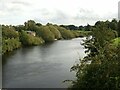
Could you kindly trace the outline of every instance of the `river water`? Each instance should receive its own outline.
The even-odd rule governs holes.
[[[79,61],[79,58],[83,58],[85,55],[84,50],[85,50],[83,46],[81,45],[82,41],[83,38],[74,38],[76,39],[68,40],[60,40],[50,43],[45,44],[40,46],[36,46],[23,48],[18,49],[9,54],[3,56],[3,88],[65,88],[69,86],[71,84],[67,83],[63,83],[64,80],[71,80],[75,79],[75,72],[70,72],[70,68],[74,65]]]

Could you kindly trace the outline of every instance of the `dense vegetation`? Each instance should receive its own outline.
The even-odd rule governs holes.
[[[3,24],[2,29],[2,53],[7,53],[5,52],[13,51],[15,49],[20,47],[21,45],[21,43],[19,39],[19,33],[15,31],[15,28],[11,26],[4,26]]]
[[[19,37],[20,41],[22,44],[22,45],[26,46],[35,45],[39,45],[43,43],[45,41],[40,37],[35,37],[26,33],[25,31],[21,31]]]
[[[2,52],[3,54],[10,51],[14,51],[13,50],[18,48],[22,46],[29,46],[38,45],[42,44],[46,42],[51,42],[55,40],[64,39],[71,39],[77,37],[82,36],[84,35],[80,33],[82,32],[65,29],[64,27],[57,26],[59,25],[54,25],[49,23],[45,25],[43,25],[32,20],[28,20],[28,21],[24,23],[24,25],[13,26],[9,25],[10,26],[6,25],[1,25],[2,29]]]
[[[87,56],[86,56],[82,59],[80,59],[80,63],[76,65],[74,65],[71,69],[71,70],[76,72],[76,75],[77,79],[72,81],[72,84],[70,89],[74,89],[77,88],[80,90],[90,90],[88,89],[97,90],[104,90],[102,89],[109,90],[119,90],[120,88],[120,37],[117,36],[120,36],[120,20],[118,23],[114,18],[111,22],[107,21],[103,22],[104,21],[99,21],[93,26],[91,30],[92,30],[91,36],[88,36],[84,42],[83,46],[87,49],[86,52]]]

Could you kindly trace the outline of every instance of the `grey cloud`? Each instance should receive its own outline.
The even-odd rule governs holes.
[[[87,23],[85,24],[89,23],[94,24],[96,21],[101,20],[110,20],[114,18],[117,18],[117,13],[108,13],[102,16],[99,15],[94,12],[95,11],[84,9],[80,9],[78,13],[77,13],[75,17],[73,17],[74,21],[84,23],[84,24]]]
[[[101,16],[96,13],[88,8],[89,9],[83,9],[82,7],[80,10],[79,8],[77,13],[73,11],[71,11],[71,13],[75,13],[75,16],[73,16],[69,14],[63,10],[58,10],[57,8],[53,8],[51,9],[46,6],[45,8],[37,7],[34,6],[31,1],[15,0],[2,0],[2,2],[4,3],[2,6],[0,2],[0,13],[4,13],[3,15],[1,14],[0,15],[5,19],[1,21],[3,22],[5,21],[9,22],[8,21],[12,23],[12,22],[17,21],[15,22],[16,24],[19,20],[21,22],[26,20],[29,19],[29,18],[34,20],[43,24],[45,24],[49,22],[51,23],[62,24],[71,24],[82,25],[82,24],[84,25],[88,23],[90,24],[92,23],[93,25],[96,21],[101,20],[106,20],[111,18],[111,19],[115,17],[115,18],[117,17],[117,13],[111,14],[113,13],[109,13],[103,16]],[[14,20],[12,20],[8,18],[12,18]]]
[[[28,5],[26,6],[31,5],[30,3],[23,1],[25,2],[19,1],[14,1],[10,3],[20,5],[26,5],[24,6]]]
[[[117,13],[112,14],[108,13],[105,15],[103,16],[105,17],[101,16],[100,16],[93,11],[92,10],[88,10],[82,9],[78,10],[78,14],[77,12],[75,16],[71,16],[66,13],[59,10],[57,10],[53,11],[53,12],[46,9],[39,9],[34,12],[36,12],[35,15],[36,17],[33,18],[35,21],[45,24],[49,22],[49,23],[64,24],[69,24],[82,25],[86,25],[87,23],[93,25],[94,25],[96,21],[101,20],[108,20],[113,18],[117,16]]]
[[[97,21],[99,18],[99,16],[98,16],[91,11],[82,9],[79,11],[78,12],[76,15],[77,16],[71,16],[66,13],[59,10],[55,10],[54,12],[51,12],[45,9],[41,9],[40,11],[39,9],[38,17],[40,17],[41,18],[34,18],[34,20],[39,22],[43,22],[44,24],[50,22],[50,23],[63,24],[76,24],[77,25],[91,23],[92,21],[92,23]],[[44,16],[42,17],[39,16]]]
[[[80,9],[76,16],[74,18],[75,20],[79,19],[82,20],[86,20],[90,21],[93,20],[91,21],[96,20],[100,19],[99,15],[95,14],[95,12],[91,10]]]
[[[63,11],[57,10],[51,19],[51,21],[59,23],[68,23],[70,18],[70,16],[65,13],[61,12]]]
[[[108,19],[106,20],[110,19],[113,19],[114,18],[118,19],[118,13],[108,13],[102,17],[100,18],[103,19]]]
[[[50,23],[57,23],[58,24],[69,23],[69,16],[65,13],[64,13],[61,11],[60,10],[50,11],[46,9],[40,9],[34,12],[36,12],[35,15],[36,13],[36,17],[34,17],[34,19],[35,21],[44,23],[44,24],[49,22]],[[38,13],[38,11],[39,11],[39,12]],[[38,19],[38,17],[39,17],[39,18]]]
[[[33,11],[36,12],[38,14],[45,16],[50,15],[52,13],[50,11],[44,8],[40,8],[42,9],[37,9]]]

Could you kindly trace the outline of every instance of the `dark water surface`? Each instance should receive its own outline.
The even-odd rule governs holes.
[[[3,87],[6,88],[61,88],[68,87],[69,84],[63,83],[64,80],[70,79],[75,79],[75,74],[74,72],[70,72],[70,68],[77,62],[78,62],[79,58],[81,58],[85,56],[83,46],[79,43],[82,43],[82,39],[84,38],[75,38],[77,39],[67,40],[61,40],[57,41],[40,46],[29,47],[25,48],[21,48],[14,51],[9,55],[4,55],[3,58]]]

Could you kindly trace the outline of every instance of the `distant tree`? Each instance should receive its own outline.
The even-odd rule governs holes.
[[[23,24],[25,24],[25,29],[27,30],[34,31],[36,25],[35,21],[31,20],[29,20]]]
[[[69,26],[67,25],[60,25],[60,27],[62,27],[68,30],[70,30]]]
[[[102,23],[104,22],[102,21],[97,21],[95,24],[95,26],[97,26],[101,24]]]
[[[40,23],[36,23],[36,26],[42,26],[42,24]]]
[[[85,31],[91,31],[91,27],[88,23],[87,26],[83,27],[85,28]]]
[[[25,30],[25,26],[23,25],[19,25],[17,26],[12,26],[14,27],[16,31],[21,32],[23,30]]]
[[[68,30],[65,29],[65,28],[57,26],[57,28],[60,32],[62,36],[62,38],[66,39],[70,39],[75,37],[75,36],[72,31]]]
[[[69,30],[78,30],[80,28],[74,25],[61,25],[59,26]]]
[[[79,30],[84,30],[84,26],[79,26]]]
[[[68,26],[69,30],[78,30],[78,27],[74,25],[68,25],[67,28]]]

